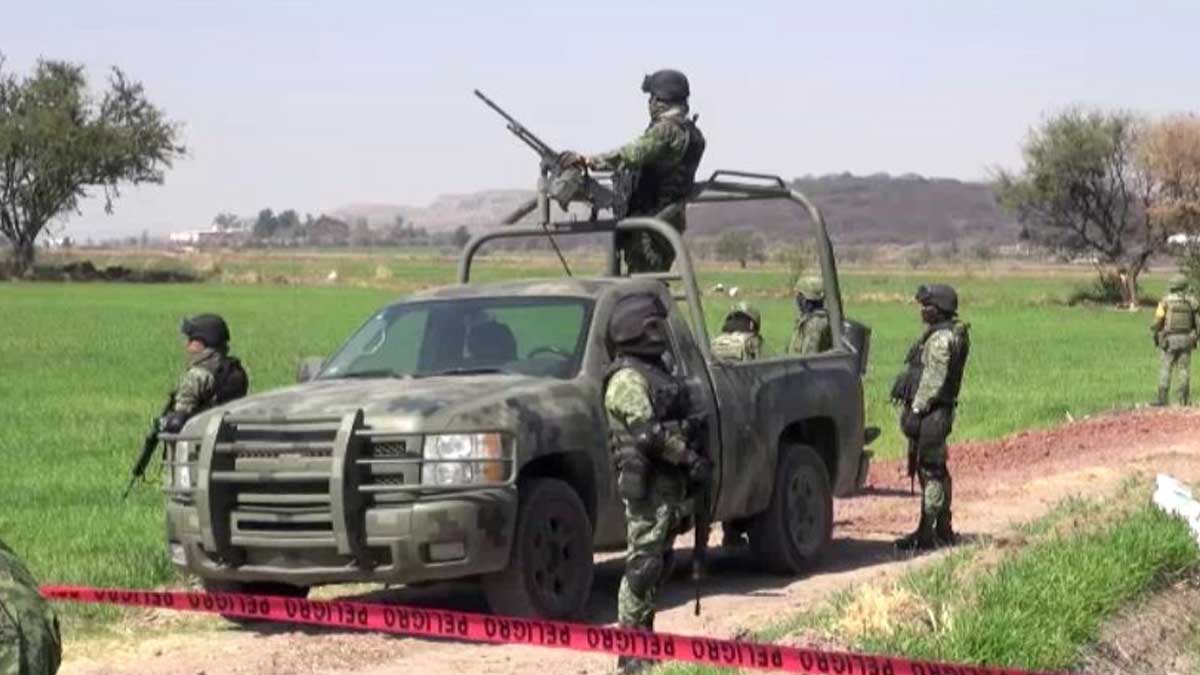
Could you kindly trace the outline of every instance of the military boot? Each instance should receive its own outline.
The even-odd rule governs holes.
[[[952,546],[957,545],[958,541],[958,535],[952,530],[952,515],[950,510],[946,508],[945,512],[938,517],[935,529],[935,536],[939,545]]]
[[[1164,407],[1167,403],[1167,398],[1168,392],[1167,388],[1163,387],[1158,387],[1157,398],[1153,405],[1157,407]]]
[[[1182,406],[1189,406],[1190,400],[1190,394],[1189,387],[1184,387],[1180,389],[1179,398],[1179,404]]]
[[[922,551],[936,548],[937,542],[933,531],[934,527],[931,519],[922,512],[920,520],[916,530],[912,533],[902,538],[895,540],[894,544],[899,551]]]

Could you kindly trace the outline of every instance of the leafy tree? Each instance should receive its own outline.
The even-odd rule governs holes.
[[[295,237],[300,233],[302,225],[301,220],[297,212],[291,208],[280,213],[276,218],[276,227],[275,236],[280,237]]]
[[[750,230],[726,230],[717,240],[714,251],[719,260],[733,260],[738,262],[741,268],[745,268],[748,261],[762,262],[766,259],[764,242]]]
[[[461,225],[455,229],[451,236],[451,242],[454,248],[462,250],[471,239],[471,234],[467,227]]]
[[[1137,158],[1142,121],[1130,113],[1072,109],[1053,116],[1031,132],[1023,146],[1024,168],[1019,175],[1001,171],[996,182],[997,199],[1022,223],[1024,237],[1051,250],[1091,255],[1102,277],[1111,277],[1115,270],[1123,285],[1122,299],[1129,307],[1135,307],[1137,279],[1153,255],[1165,250],[1169,233],[1151,213],[1154,184]]]
[[[107,90],[98,97],[89,93],[83,66],[62,61],[40,60],[30,76],[21,79],[6,69],[0,55],[0,233],[12,243],[14,270],[21,274],[32,266],[36,239],[51,219],[78,209],[79,202],[94,188],[102,191],[106,211],[111,213],[122,184],[162,183],[166,169],[183,153],[178,125],[168,120],[163,112],[146,98],[142,84],[129,80],[121,70],[114,68],[109,77]]]
[[[237,230],[241,228],[241,221],[239,217],[232,213],[228,212],[221,212],[216,215],[213,220],[213,224],[220,230],[224,231],[233,230]]]
[[[278,223],[272,209],[268,208],[263,208],[258,215],[253,229],[254,237],[264,240],[272,237],[278,227]]]

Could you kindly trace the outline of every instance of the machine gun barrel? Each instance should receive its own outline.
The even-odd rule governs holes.
[[[558,153],[534,134],[497,104],[476,88],[474,94],[492,109],[506,120],[508,129],[536,152],[544,159],[557,159]]]

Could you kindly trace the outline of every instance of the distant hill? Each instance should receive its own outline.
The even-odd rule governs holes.
[[[833,238],[840,243],[901,244],[924,241],[939,242],[954,238],[999,243],[1015,242],[1020,227],[998,208],[988,184],[938,178],[926,178],[912,174],[894,177],[883,173],[857,177],[849,173],[793,179],[792,186],[810,197],[823,210]],[[522,190],[489,190],[472,193],[443,195],[426,207],[380,204],[351,204],[335,210],[331,215],[350,220],[364,216],[372,226],[389,225],[398,214],[416,226],[437,232],[464,225],[472,229],[493,225],[533,194]],[[726,228],[751,228],[770,234],[790,234],[792,226],[787,204],[756,202],[706,205],[689,209],[689,233],[696,237],[715,234]]]

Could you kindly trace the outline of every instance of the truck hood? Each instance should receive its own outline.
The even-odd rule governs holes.
[[[189,420],[186,433],[201,433],[208,420],[224,411],[232,415],[262,418],[288,418],[343,415],[362,408],[365,421],[380,423],[400,431],[437,431],[463,412],[495,403],[497,399],[526,396],[564,385],[565,381],[515,374],[486,374],[408,379],[388,378],[318,380],[249,396],[210,410]]]

